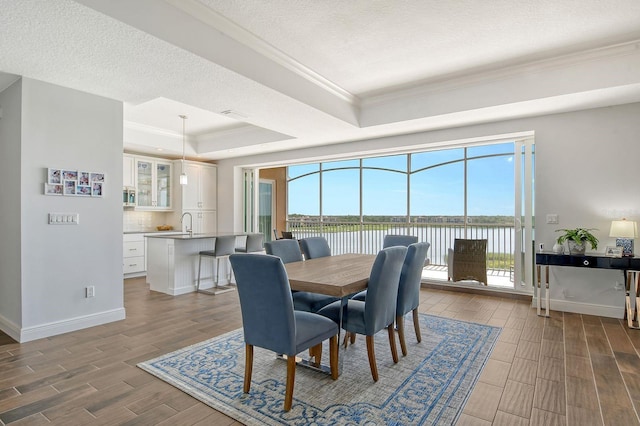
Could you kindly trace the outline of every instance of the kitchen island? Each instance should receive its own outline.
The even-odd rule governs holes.
[[[219,232],[211,234],[190,234],[165,235],[161,234],[147,235],[147,280],[151,290],[165,293],[171,295],[179,295],[195,291],[198,273],[198,253],[203,250],[214,250],[215,237],[232,235],[239,237],[244,237],[249,233]],[[201,276],[201,290],[214,287],[215,270],[213,261],[203,258]],[[230,271],[230,266],[228,262],[224,262],[220,268],[220,276],[219,285],[229,284],[227,277]]]

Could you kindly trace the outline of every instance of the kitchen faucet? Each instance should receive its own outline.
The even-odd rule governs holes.
[[[192,230],[193,224],[193,220],[192,215],[190,212],[186,212],[182,214],[181,219],[181,226],[182,226],[185,215],[188,215],[190,219],[190,226],[186,228],[186,232],[188,233],[190,237],[193,236],[193,228]]]

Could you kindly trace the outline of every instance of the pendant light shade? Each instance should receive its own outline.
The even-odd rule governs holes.
[[[183,123],[183,153],[181,167],[181,172],[179,180],[180,185],[187,185],[188,181],[188,179],[184,169],[185,153],[186,136],[185,135],[185,121],[188,117],[185,115],[178,116],[182,119]]]

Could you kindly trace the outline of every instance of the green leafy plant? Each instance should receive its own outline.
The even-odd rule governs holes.
[[[557,238],[557,243],[562,244],[566,241],[572,241],[577,244],[581,244],[587,242],[591,245],[591,249],[593,250],[597,249],[598,239],[589,231],[598,230],[593,228],[585,229],[587,228],[577,228],[573,229],[559,229],[555,232],[565,232]]]

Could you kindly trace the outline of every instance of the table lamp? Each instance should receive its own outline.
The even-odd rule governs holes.
[[[638,237],[637,225],[635,221],[629,221],[623,218],[622,220],[616,220],[612,221],[610,231],[610,237],[616,237],[616,247],[622,247],[623,251],[623,256],[633,256],[633,239]]]

